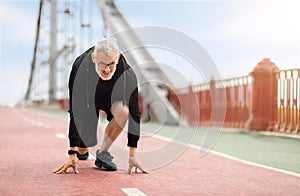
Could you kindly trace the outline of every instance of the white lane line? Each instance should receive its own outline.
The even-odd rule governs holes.
[[[292,172],[285,170],[272,167],[261,164],[248,161],[235,157],[222,153],[211,150],[207,153],[210,153],[230,159],[236,161],[253,166],[262,168],[278,172],[294,176],[300,178],[300,174],[298,173]],[[154,135],[154,137],[155,137],[162,140],[170,142],[173,142],[181,145],[185,145],[186,146],[187,144],[178,141],[174,141],[169,138],[168,138],[161,136]],[[188,146],[197,150],[200,150],[200,147],[192,144],[190,145],[188,145]]]
[[[17,116],[26,122],[35,126],[47,129],[49,129],[52,127],[50,126],[42,123],[42,122],[32,119],[31,119],[24,115],[18,112],[14,112]]]
[[[245,164],[262,168],[275,171],[277,172],[281,172],[282,173],[287,174],[300,178],[300,174],[293,172],[288,171],[276,168],[264,165],[257,163],[252,162],[241,159],[228,155],[218,152],[214,151],[213,151],[210,152],[216,155],[221,156],[225,158],[231,159],[236,161],[241,162]],[[193,148],[195,148],[194,146]],[[199,150],[199,147],[198,148]]]
[[[121,190],[128,196],[146,196],[146,194],[139,190],[140,189],[134,188],[122,188]]]
[[[60,139],[66,139],[68,137],[64,134],[60,133],[56,133],[55,136]]]

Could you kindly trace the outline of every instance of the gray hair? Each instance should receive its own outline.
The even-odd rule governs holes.
[[[119,47],[116,38],[112,37],[106,37],[108,38],[103,38],[96,42],[95,47],[94,54],[96,55],[97,52],[100,51],[104,52],[107,56],[112,56],[119,52]]]

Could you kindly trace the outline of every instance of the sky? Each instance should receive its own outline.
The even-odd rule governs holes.
[[[222,78],[237,77],[249,74],[262,58],[269,58],[281,69],[300,68],[300,2],[296,0],[292,1],[286,0],[282,1],[278,0],[268,1],[263,0],[255,1],[250,0],[194,1],[140,1],[116,0],[117,5],[125,18],[132,27],[154,26],[167,27],[185,34],[199,43],[207,52],[213,60]],[[0,0],[0,39],[1,43],[0,52],[0,105],[14,105],[24,97],[29,78],[30,66],[32,60],[39,1],[27,0]],[[93,32],[89,39],[92,43],[103,35],[102,19],[98,8],[95,3],[92,10]],[[192,73],[187,70],[184,73],[188,80],[194,83],[199,82]],[[91,43],[87,43],[87,45],[77,49],[79,53],[84,51]],[[156,58],[164,58],[162,53]],[[177,69],[183,68],[177,65]],[[170,64],[173,62],[165,62]]]

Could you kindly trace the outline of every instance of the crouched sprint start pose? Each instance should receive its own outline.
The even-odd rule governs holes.
[[[129,162],[128,173],[131,173],[133,167],[140,169],[144,173],[149,173],[143,167],[136,155],[137,144],[140,136],[140,111],[138,101],[138,92],[137,79],[133,70],[127,63],[123,55],[119,53],[119,48],[116,39],[112,37],[108,37],[98,41],[95,46],[89,49],[76,58],[71,71],[69,80],[70,114],[69,134],[70,150],[67,151],[69,155],[65,163],[53,172],[59,174],[67,171],[68,168],[72,167],[74,172],[78,173],[77,164],[77,158],[80,160],[86,160],[89,155],[89,147],[94,147],[97,143],[97,129],[99,114],[99,110],[103,110],[106,114],[109,122],[106,128],[102,143],[96,154],[96,158],[95,165],[103,170],[109,171],[113,171],[117,170],[117,165],[113,162],[113,158],[108,151],[112,144],[120,134],[128,119],[128,132]]]

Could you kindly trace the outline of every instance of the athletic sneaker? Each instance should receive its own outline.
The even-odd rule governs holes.
[[[104,151],[100,153],[99,154],[99,150],[97,150],[96,154],[96,158],[95,165],[101,169],[107,171],[116,171],[117,169],[117,165],[114,163],[112,161],[113,158],[108,151]]]
[[[86,153],[82,155],[77,152],[77,158],[80,160],[87,160],[89,156],[89,152],[86,152]]]

